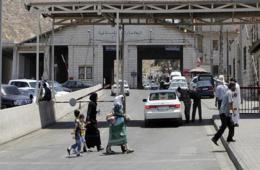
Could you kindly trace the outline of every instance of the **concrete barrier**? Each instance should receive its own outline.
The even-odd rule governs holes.
[[[0,144],[2,144],[25,135],[54,123],[59,119],[71,112],[79,107],[78,103],[74,108],[68,104],[70,103],[55,103],[58,102],[68,102],[72,98],[78,99],[87,95],[93,92],[98,92],[99,95],[102,95],[103,91],[102,89],[102,85],[98,85],[93,87],[73,92],[63,96],[57,97],[55,101],[48,102],[42,101],[37,104],[35,103],[27,105],[6,109],[0,111]]]

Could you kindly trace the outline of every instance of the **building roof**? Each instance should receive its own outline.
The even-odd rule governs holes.
[[[97,2],[97,3],[101,2],[118,3],[162,3],[166,2],[181,3],[198,2],[196,3],[211,2],[217,2],[215,3],[222,2],[259,2],[259,0],[58,0],[60,1],[55,1],[60,3],[65,2],[79,2],[77,3],[86,2]],[[54,0],[28,0],[28,2],[33,3],[47,3],[52,2],[52,4]]]
[[[35,36],[37,32],[37,18],[35,14],[31,12],[29,12],[25,9],[24,4],[28,1],[24,0],[4,0],[3,3],[3,31],[2,36],[4,45],[5,44],[9,44],[18,43],[31,38]],[[41,18],[41,22],[42,32],[44,32],[50,29],[51,25],[50,20]]]

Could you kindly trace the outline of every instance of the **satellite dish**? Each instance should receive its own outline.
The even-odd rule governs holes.
[[[74,98],[72,98],[69,100],[69,104],[72,106],[75,106],[77,102],[78,101]]]

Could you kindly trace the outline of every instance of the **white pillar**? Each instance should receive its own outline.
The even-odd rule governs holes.
[[[54,78],[55,74],[54,72],[55,68],[54,70],[55,64],[54,62],[55,60],[54,61],[55,57],[54,55],[55,53],[54,49],[55,51],[54,46],[54,21],[55,21],[53,18],[52,23],[52,36],[51,43],[52,47],[51,50],[52,48],[51,55],[51,72],[52,88],[52,98],[53,98],[55,97],[54,92]]]
[[[37,38],[36,53],[36,81],[39,82],[39,45],[40,41],[39,43],[40,29],[40,13],[41,12],[37,11],[37,18],[38,22],[37,27]],[[39,89],[38,87],[38,83],[37,83],[35,91],[36,101],[38,101],[38,93]]]
[[[119,37],[120,39],[119,35],[120,37],[119,22],[119,13],[117,13],[116,16],[116,34],[117,32],[116,39],[116,52],[117,68],[116,82],[117,86],[117,96],[119,93]]]
[[[18,47],[14,46],[13,50],[13,54],[12,69],[12,79],[17,79],[18,77],[18,61],[17,48]]]

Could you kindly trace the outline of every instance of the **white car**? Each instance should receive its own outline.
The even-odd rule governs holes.
[[[174,90],[174,91],[179,87],[183,89],[188,89],[188,84],[186,78],[182,76],[178,76],[180,77],[173,77],[170,84],[169,89],[170,90]]]
[[[177,77],[182,76],[181,73],[182,72],[177,71],[173,71],[172,73],[171,71],[170,78],[171,80],[173,77]]]
[[[16,79],[14,80],[10,80],[8,84],[11,85],[13,85],[17,87],[21,93],[30,97],[33,97],[35,92],[35,87],[36,89],[37,82],[36,80],[28,79]]]
[[[182,119],[181,104],[175,92],[176,91],[168,90],[158,90],[160,91],[155,91],[150,93],[148,98],[147,99],[143,99],[143,102],[145,102],[144,109],[144,118],[145,126],[149,126],[151,120],[166,119],[177,119],[179,125],[183,124],[182,123]]]
[[[120,93],[120,91],[121,85],[124,84],[124,92],[126,96],[129,96],[130,94],[130,89],[128,84],[126,80],[125,79],[123,84],[122,80],[119,80],[119,89],[118,87]],[[117,94],[117,85],[115,82],[115,84],[111,86],[111,96],[113,96]]]

